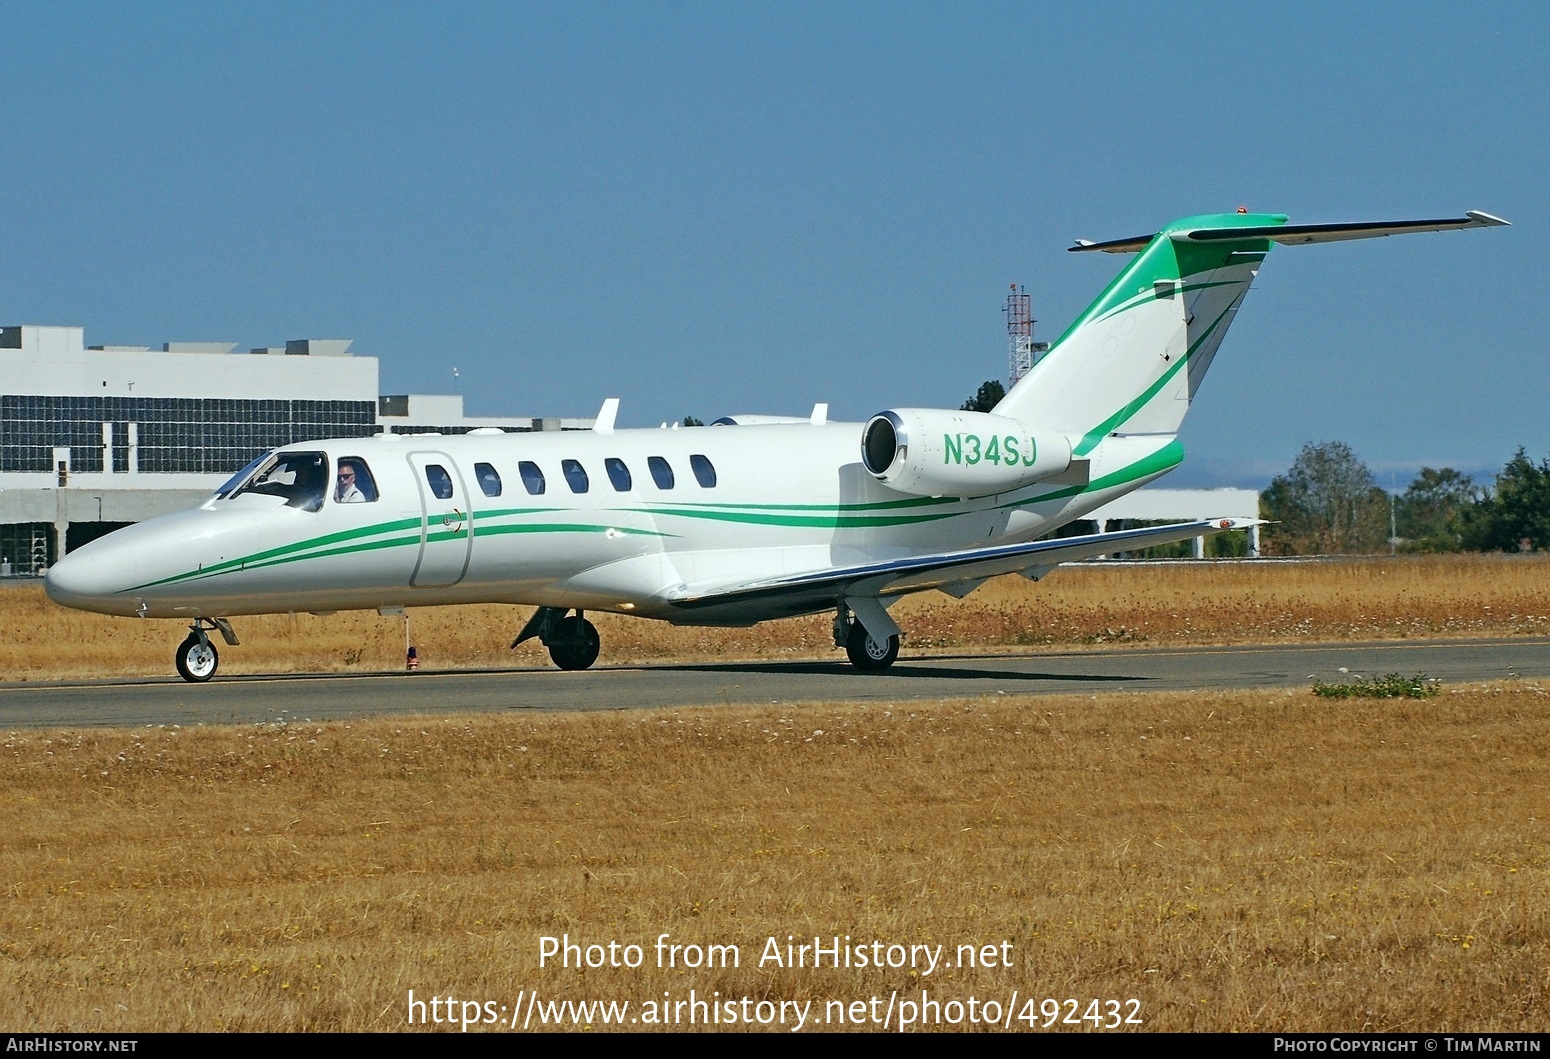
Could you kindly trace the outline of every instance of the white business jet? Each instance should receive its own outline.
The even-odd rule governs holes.
[[[391,615],[411,606],[509,602],[537,607],[512,646],[536,636],[563,669],[585,669],[598,658],[599,638],[586,610],[613,611],[685,625],[744,626],[775,618],[834,611],[834,639],[859,669],[880,670],[896,660],[901,632],[887,608],[905,594],[936,588],[962,598],[989,577],[1016,572],[1037,581],[1058,564],[1257,524],[1226,518],[1055,539],[1047,534],[1176,467],[1184,455],[1176,435],[1203,377],[1272,243],[1297,244],[1505,225],[1478,211],[1452,219],[1288,226],[1285,215],[1237,213],[1186,218],[1153,235],[1069,248],[1138,255],[990,413],[897,407],[861,423],[831,423],[822,404],[807,419],[737,416],[709,429],[614,429],[618,400],[607,400],[591,432],[390,436],[297,443],[263,455],[236,474],[199,508],[121,529],[72,552],[47,572],[46,591],[56,603],[103,613],[188,620],[191,631],[176,652],[177,669],[187,681],[208,681],[219,665],[212,632],[237,645],[230,617],[249,614],[374,608]]]

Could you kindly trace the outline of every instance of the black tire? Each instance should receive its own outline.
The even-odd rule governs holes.
[[[595,662],[600,652],[600,636],[591,622],[581,617],[571,617],[558,622],[547,648],[555,665],[564,670],[585,670]]]
[[[881,644],[870,636],[860,622],[852,622],[846,644],[846,650],[850,661],[860,671],[880,671],[892,665],[897,658],[900,646],[899,635],[891,635],[885,644]]]
[[[209,681],[218,669],[219,661],[218,653],[213,643],[191,634],[179,647],[176,653],[176,667],[180,675],[185,681],[199,683]]]

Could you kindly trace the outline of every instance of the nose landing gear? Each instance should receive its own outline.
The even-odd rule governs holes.
[[[239,642],[228,620],[223,618],[198,618],[190,627],[190,634],[177,649],[175,660],[177,671],[185,681],[197,683],[206,682],[213,677],[219,666],[219,656],[216,648],[207,635],[207,628],[219,631],[228,645],[237,646]]]

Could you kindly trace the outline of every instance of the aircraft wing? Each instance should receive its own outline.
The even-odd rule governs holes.
[[[751,582],[688,595],[669,601],[683,611],[725,611],[730,616],[756,608],[768,618],[824,610],[843,598],[895,596],[935,588],[971,587],[986,578],[1012,572],[1039,578],[1059,564],[1263,524],[1263,520],[1222,518],[966,550],[888,560],[787,577]]]

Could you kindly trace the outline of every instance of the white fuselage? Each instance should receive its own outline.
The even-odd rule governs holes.
[[[696,624],[743,624],[822,608],[816,601],[777,608],[753,600],[684,611],[671,600],[727,591],[754,579],[798,575],[842,566],[1033,539],[1158,476],[1179,461],[1178,443],[1167,437],[1114,438],[1094,452],[1087,480],[1073,484],[1039,483],[1007,493],[969,499],[910,495],[881,485],[860,463],[861,423],[783,424],[523,434],[396,435],[302,443],[280,451],[322,454],[331,488],[316,511],[256,491],[214,496],[199,508],[122,529],[71,553],[51,570],[47,590],[58,603],[107,613],[188,619],[303,610],[322,611],[488,602],[606,610]],[[365,468],[367,501],[339,503],[332,483],[342,463]],[[576,465],[586,473],[585,492],[572,483]],[[543,475],[542,492],[533,492],[532,467]]]

